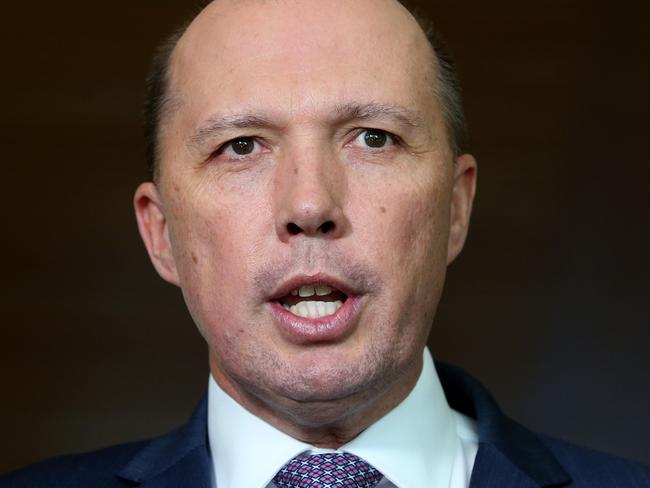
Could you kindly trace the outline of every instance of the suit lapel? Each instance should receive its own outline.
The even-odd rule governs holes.
[[[168,434],[154,439],[135,455],[126,466],[119,471],[118,477],[132,484],[148,488],[176,488],[180,486],[190,486],[194,488],[210,488],[212,467],[207,439],[207,397],[204,397],[188,422],[179,429]]]
[[[546,487],[563,486],[570,483],[571,479],[551,452],[537,435],[505,416],[491,396],[479,382],[459,369],[442,363],[435,363],[447,400],[452,408],[476,420],[479,432],[479,448],[472,473],[470,488]]]
[[[540,484],[521,471],[515,466],[497,449],[492,444],[482,444],[479,447],[472,472],[469,488],[539,488]]]

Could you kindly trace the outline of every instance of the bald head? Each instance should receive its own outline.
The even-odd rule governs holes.
[[[425,19],[415,17],[400,3],[393,0],[334,0],[327,2],[312,0],[217,0],[209,3],[193,20],[161,46],[152,66],[148,82],[146,113],[147,166],[153,178],[157,178],[164,129],[180,106],[199,102],[208,87],[218,86],[220,90],[237,90],[237,86],[228,85],[228,73],[236,68],[247,69],[251,79],[269,77],[269,70],[263,70],[262,66],[278,67],[272,73],[282,78],[285,84],[305,82],[299,75],[309,72],[311,77],[322,77],[322,88],[327,90],[328,75],[344,64],[349,69],[370,69],[372,77],[391,75],[385,68],[407,59],[411,76],[416,77],[437,103],[444,118],[447,141],[454,155],[463,152],[466,130],[456,73],[445,45]]]

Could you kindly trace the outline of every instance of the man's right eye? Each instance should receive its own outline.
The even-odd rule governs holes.
[[[258,137],[252,136],[244,136],[232,139],[225,142],[221,145],[211,154],[210,159],[217,159],[226,162],[244,162],[249,161],[263,155],[268,150],[264,144],[260,141]]]

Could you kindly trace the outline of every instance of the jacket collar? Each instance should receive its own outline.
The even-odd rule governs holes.
[[[518,483],[511,486],[534,486],[539,487],[560,486],[571,482],[571,478],[538,436],[504,415],[491,395],[477,380],[460,369],[441,362],[436,362],[436,368],[448,401],[452,408],[476,420],[479,432],[479,448],[472,474],[470,488],[494,486],[510,486],[506,479],[519,478]]]
[[[470,488],[482,488],[507,486],[538,487],[561,486],[571,481],[569,476],[539,437],[504,415],[492,397],[478,381],[458,368],[436,361],[436,368],[448,401],[452,408],[477,421],[479,432],[479,450],[474,464]],[[168,434],[151,440],[118,474],[120,478],[139,485],[162,487],[192,486],[198,488],[210,488],[212,467],[207,437],[207,396],[204,396],[187,424]]]
[[[180,486],[190,486],[198,488],[211,488],[211,461],[207,438],[207,395],[205,395],[195,410],[189,421],[177,430],[149,441],[118,474],[118,478],[143,486],[154,486],[158,488],[176,488]]]

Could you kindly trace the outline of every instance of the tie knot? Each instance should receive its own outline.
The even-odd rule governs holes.
[[[362,459],[350,453],[326,453],[314,455],[301,455],[291,460],[278,472],[273,481],[278,488],[374,488],[383,475]]]

